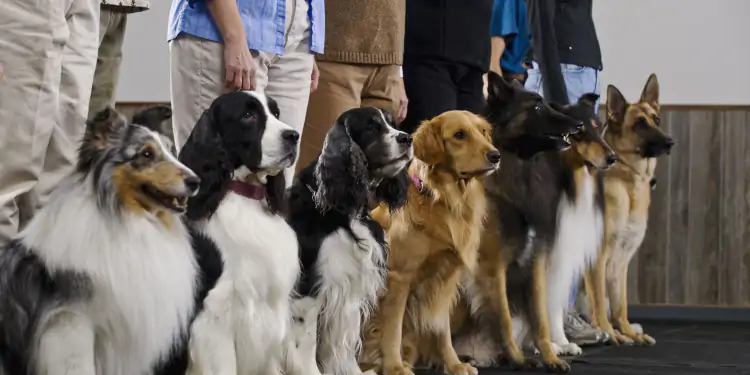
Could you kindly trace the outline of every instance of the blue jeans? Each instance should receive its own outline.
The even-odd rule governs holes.
[[[592,93],[600,94],[600,87],[599,70],[592,68],[569,64],[561,64],[561,70],[565,83],[569,102],[572,104],[576,102],[581,95],[588,93]],[[528,77],[525,86],[526,90],[537,92],[544,98],[542,79],[538,64],[534,62],[532,65],[532,69],[528,70]],[[573,310],[579,286],[580,277],[577,277],[573,283],[569,303],[569,308]],[[595,113],[598,113],[599,101],[598,99],[595,105]]]
[[[600,95],[600,73],[597,69],[569,64],[561,64],[561,70],[565,83],[569,102],[572,104],[576,102],[581,95],[593,92]],[[526,90],[536,92],[544,97],[541,75],[538,65],[534,62],[532,65],[532,69],[528,70],[528,77],[525,83]],[[594,110],[598,112],[599,103],[598,99]]]

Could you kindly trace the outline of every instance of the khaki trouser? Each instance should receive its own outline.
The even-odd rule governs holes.
[[[309,20],[307,14],[308,6],[306,0],[287,0],[286,29],[286,44],[284,54],[280,55],[259,51],[251,51],[259,68],[256,74],[256,90],[263,92],[277,101],[280,112],[280,119],[302,133],[308,103],[313,62],[313,56],[309,50],[310,37]],[[219,43],[187,35],[182,35],[170,42],[170,64],[171,98],[173,110],[173,123],[175,143],[178,150],[183,146],[201,115],[210,105],[214,99],[226,91],[225,84],[225,67],[223,59],[223,46]],[[286,183],[291,184],[294,172],[294,164],[285,171]]]
[[[102,8],[100,16],[98,54],[88,113],[88,119],[92,118],[100,111],[107,107],[115,105],[115,94],[119,78],[122,59],[122,47],[124,39],[127,21],[127,13],[115,11],[108,8]]]
[[[0,245],[12,238],[45,202],[50,192],[73,168],[76,158],[76,150],[84,131],[97,54],[98,19],[100,10],[99,0],[1,0],[0,5],[0,61],[4,66],[4,78],[0,86]]]
[[[353,108],[373,106],[391,111],[395,117],[399,107],[399,101],[401,93],[401,79],[398,65],[369,65],[353,64],[319,61],[318,66],[320,72],[318,89],[311,94],[309,106],[305,123],[305,131],[301,139],[301,148],[297,170],[300,170],[317,158],[321,151],[326,134],[341,113]]]

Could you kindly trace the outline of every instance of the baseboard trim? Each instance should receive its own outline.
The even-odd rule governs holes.
[[[750,307],[708,307],[664,305],[630,305],[628,312],[628,320],[636,322],[639,320],[657,320],[680,321],[707,322],[742,322],[746,323],[750,322]]]

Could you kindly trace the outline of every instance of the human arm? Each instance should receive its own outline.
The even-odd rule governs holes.
[[[534,59],[539,66],[545,95],[547,100],[561,104],[569,104],[567,91],[562,73],[554,24],[554,20],[556,9],[556,1],[552,0],[544,0],[542,1],[530,1],[528,10],[529,12],[529,24],[532,34],[532,46],[534,53]]]
[[[226,74],[226,86],[238,90],[251,90],[255,89],[255,73],[257,69],[257,65],[250,52],[247,42],[247,38],[236,0],[207,0],[207,6],[222,36],[224,43],[224,58]]]
[[[490,28],[491,44],[491,49],[490,70],[502,76],[502,70],[500,61],[505,50],[507,39],[515,36],[518,32],[518,26],[516,20],[517,11],[516,6],[516,0],[494,0],[493,4]]]
[[[498,75],[502,75],[502,69],[500,64],[500,60],[505,49],[506,45],[505,38],[501,37],[493,36],[491,39],[491,55],[490,70],[498,74]]]

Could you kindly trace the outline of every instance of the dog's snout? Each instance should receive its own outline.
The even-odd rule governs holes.
[[[404,145],[411,145],[412,143],[412,136],[406,133],[402,132],[396,136],[396,139],[397,143]]]
[[[486,157],[489,162],[493,164],[495,164],[499,163],[501,159],[501,155],[499,151],[495,150],[494,150],[487,152]]]
[[[675,142],[673,138],[669,137],[670,138],[667,138],[665,142],[665,146],[668,148],[672,148],[670,147],[674,146]]]
[[[293,130],[284,130],[282,133],[282,139],[294,145],[296,145],[299,140],[300,136],[300,135],[297,131]]]
[[[197,191],[199,189],[201,181],[199,177],[195,176],[189,176],[184,179],[184,183],[187,189],[193,192]]]
[[[606,156],[606,161],[607,165],[611,165],[617,162],[618,159],[616,155],[615,154],[611,154]]]

